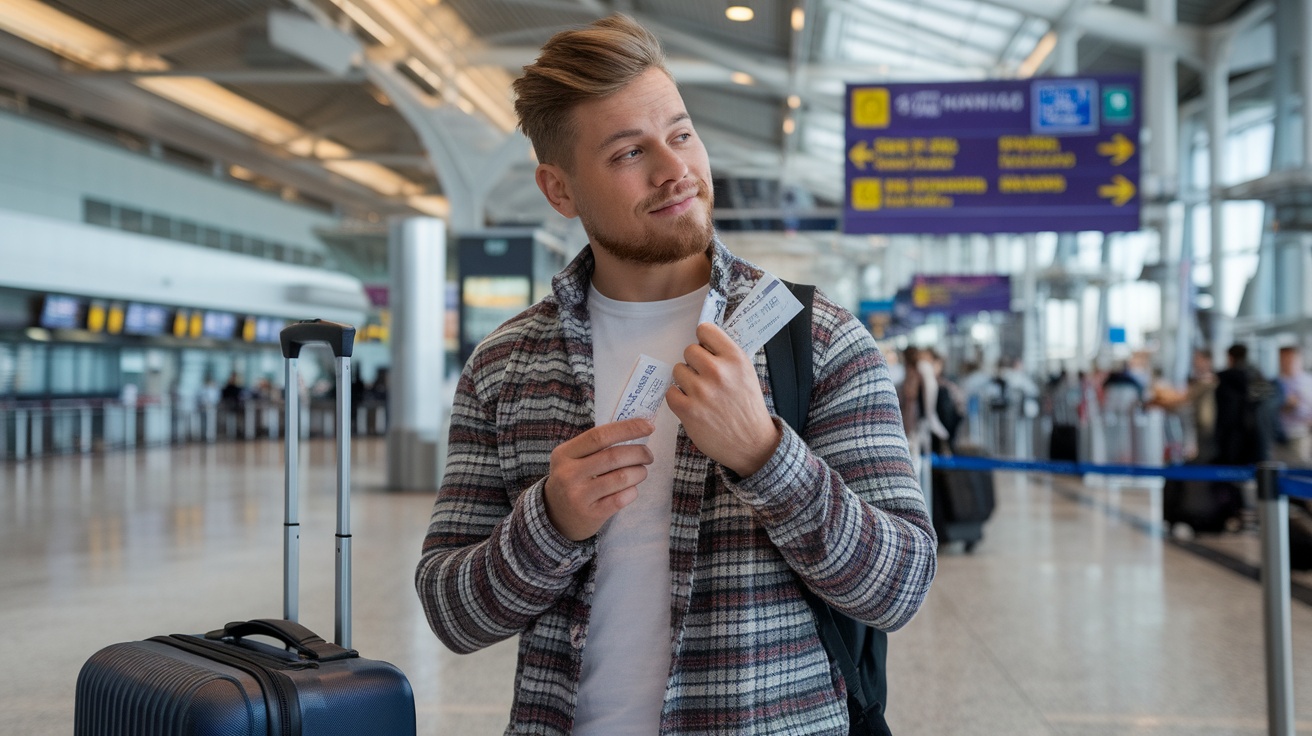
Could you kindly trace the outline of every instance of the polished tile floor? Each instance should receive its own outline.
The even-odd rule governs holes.
[[[999,508],[974,555],[950,548],[941,557],[939,577],[920,615],[890,639],[891,725],[897,735],[1209,736],[1267,734],[1260,591],[1256,583],[1146,532],[1138,520],[1154,518],[1160,499],[1152,487],[999,475]],[[232,620],[281,614],[281,447],[276,441],[188,447],[0,464],[0,621],[6,665],[0,669],[0,735],[51,736],[71,733],[76,673],[85,658],[105,644],[165,633],[202,631]],[[354,460],[355,644],[365,655],[394,662],[408,674],[416,693],[421,735],[499,734],[509,708],[515,652],[510,642],[464,658],[445,651],[428,630],[413,592],[412,573],[431,504],[429,495],[382,492],[384,447],[376,438],[357,441]],[[332,632],[332,447],[315,441],[305,451],[308,468],[303,503],[302,621],[322,633]],[[1296,601],[1292,610],[1298,734],[1312,734],[1312,608]]]

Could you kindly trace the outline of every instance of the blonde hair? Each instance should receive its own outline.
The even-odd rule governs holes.
[[[524,68],[524,75],[514,82],[515,108],[521,129],[533,144],[539,161],[569,168],[572,164],[572,146],[575,130],[572,111],[581,103],[606,97],[617,92],[651,69],[659,69],[669,75],[658,38],[625,14],[614,14],[581,28],[558,33],[545,44],[537,60]]]

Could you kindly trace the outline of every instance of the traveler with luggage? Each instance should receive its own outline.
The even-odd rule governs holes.
[[[802,436],[776,416],[764,355],[743,353],[720,326],[764,274],[731,254],[715,236],[711,220],[712,192],[708,160],[652,35],[622,15],[555,36],[515,86],[521,124],[538,153],[537,184],[558,213],[580,217],[591,244],[554,279],[552,294],[493,332],[467,362],[456,393],[446,470],[416,573],[417,590],[433,631],[452,649],[467,653],[519,635],[518,685],[507,731],[544,734],[707,733],[849,734],[851,718],[805,592],[814,591],[839,612],[889,631],[906,624],[924,599],[935,570],[935,540],[899,425],[895,393],[873,339],[857,320],[820,293],[814,296],[811,329],[814,380]],[[673,364],[672,385],[653,417],[610,421],[637,361]]]
[[[1242,344],[1233,344],[1227,351],[1228,368],[1217,374],[1217,383],[1215,391],[1216,415],[1214,463],[1221,465],[1250,465],[1270,459],[1270,454],[1278,429],[1277,419],[1280,403],[1279,387],[1264,377],[1257,368],[1248,362],[1248,348]]]
[[[1201,361],[1195,360],[1195,376],[1189,392],[1199,427],[1198,438],[1200,462],[1221,465],[1251,465],[1268,459],[1276,430],[1280,390],[1247,361],[1247,346],[1236,344],[1227,349],[1228,368],[1216,374],[1213,391],[1207,389],[1213,382],[1207,379]],[[1245,488],[1233,483],[1221,481],[1168,481],[1163,488],[1163,519],[1174,534],[1185,537],[1200,533],[1217,533],[1243,529],[1246,518],[1251,523],[1254,500],[1252,487]],[[1206,413],[1214,406],[1211,458],[1206,453]]]

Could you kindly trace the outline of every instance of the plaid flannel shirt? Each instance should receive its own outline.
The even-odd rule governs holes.
[[[846,690],[840,673],[829,662],[799,584],[806,584],[838,609],[888,632],[906,624],[923,601],[936,570],[936,541],[907,449],[894,388],[871,336],[852,315],[817,292],[813,316],[815,378],[805,435],[801,438],[777,418],[784,437],[769,463],[749,478],[740,478],[700,453],[679,429],[671,524],[671,662],[661,720],[661,734],[847,734]],[[553,293],[499,328],[478,347],[461,375],[452,415],[447,464],[416,574],[417,589],[432,630],[452,651],[471,652],[516,635],[520,637],[514,701],[506,733],[567,734],[571,731],[594,586],[596,539],[572,543],[554,529],[545,512],[543,492],[552,449],[595,425],[593,363],[586,297],[594,260],[587,248],[553,281]],[[730,253],[717,239],[710,250],[713,287],[727,296],[729,315],[763,273]],[[763,350],[753,357],[768,406],[773,407]]]

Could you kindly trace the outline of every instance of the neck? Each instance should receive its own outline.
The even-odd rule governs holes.
[[[602,295],[618,301],[643,302],[667,300],[688,294],[706,285],[710,280],[711,264],[707,253],[699,253],[674,263],[658,264],[645,264],[619,259],[601,248],[594,247],[595,267],[592,277],[592,284]]]

